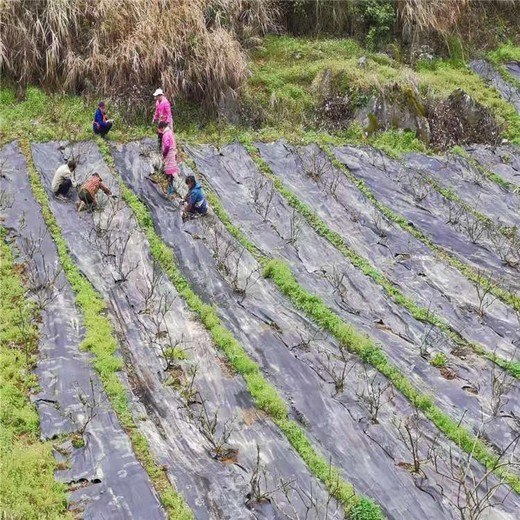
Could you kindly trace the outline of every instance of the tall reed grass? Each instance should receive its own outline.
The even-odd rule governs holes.
[[[273,24],[278,11],[274,0],[1,0],[0,5],[0,71],[22,86],[36,83],[55,90],[92,95],[104,95],[133,100],[150,95],[159,85],[171,96],[181,95],[195,101],[212,105],[218,103],[222,95],[235,91],[247,75],[244,49],[254,44]]]

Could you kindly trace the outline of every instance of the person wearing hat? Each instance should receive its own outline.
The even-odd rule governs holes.
[[[100,175],[96,172],[84,183],[81,186],[78,193],[79,200],[76,204],[78,213],[79,212],[86,208],[90,210],[95,208],[97,204],[96,199],[97,192],[101,189],[106,195],[116,198],[116,196],[112,194],[111,190],[103,184]]]
[[[106,107],[104,102],[101,100],[96,111],[95,116],[93,123],[93,130],[95,134],[101,135],[101,137],[105,138],[107,133],[109,132],[112,127],[113,121],[109,119],[106,113]]]
[[[152,123],[157,124],[164,122],[171,127],[172,123],[172,118],[171,107],[170,103],[164,94],[162,89],[158,88],[154,93],[155,101],[155,110]],[[158,128],[158,143],[160,149],[162,145],[162,132],[161,128]]]

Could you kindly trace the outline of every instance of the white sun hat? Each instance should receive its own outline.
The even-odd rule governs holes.
[[[163,95],[163,90],[160,88],[156,89],[156,90],[153,95],[155,97],[159,95]]]

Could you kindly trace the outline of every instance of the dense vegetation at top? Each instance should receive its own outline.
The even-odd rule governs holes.
[[[263,139],[285,137],[291,140],[366,142],[392,152],[428,149],[412,132],[386,131],[368,135],[352,115],[377,95],[395,88],[421,110],[422,102],[444,99],[457,88],[461,88],[493,112],[506,138],[513,141],[520,139],[520,118],[513,108],[466,67],[468,57],[484,55],[496,64],[519,57],[520,0],[395,0],[286,0],[127,0],[94,1],[71,0],[5,0],[0,7],[0,71],[2,78],[0,117],[0,142],[28,134],[33,140],[88,138],[93,112],[100,97],[109,101],[109,114],[117,120],[112,137],[126,140],[148,134],[153,104],[151,94],[160,84],[174,103],[176,131],[182,140],[221,142],[243,139],[244,134]],[[358,65],[361,58],[366,59],[366,68]]]

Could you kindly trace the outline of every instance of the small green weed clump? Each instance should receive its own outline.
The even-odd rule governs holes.
[[[25,292],[18,272],[15,268],[11,252],[5,241],[5,232],[0,232],[0,411],[0,457],[1,461],[0,482],[0,508],[6,518],[23,518],[27,520],[38,520],[42,518],[71,518],[66,512],[67,502],[65,486],[54,479],[54,471],[58,469],[52,453],[52,443],[39,441],[39,422],[37,413],[28,396],[35,389],[36,381],[31,372],[36,346],[38,331],[32,319],[34,310],[25,297]],[[29,345],[31,350],[28,358],[26,349]]]
[[[437,352],[433,357],[430,362],[431,365],[437,368],[442,368],[446,366],[448,361],[448,360],[445,354],[441,352]]]

